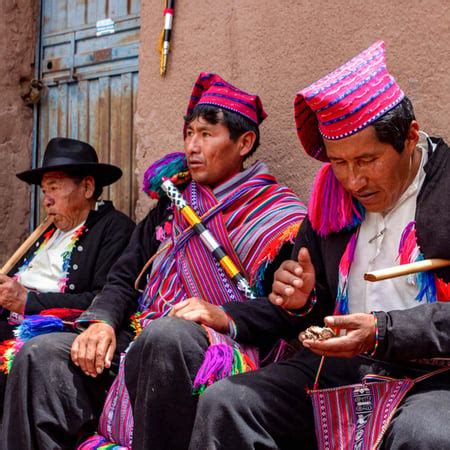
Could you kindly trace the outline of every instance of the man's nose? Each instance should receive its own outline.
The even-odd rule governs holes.
[[[54,199],[48,194],[44,194],[43,201],[44,208],[45,207],[49,207],[53,205],[54,203]]]
[[[200,147],[199,144],[199,140],[196,135],[190,135],[192,136],[188,136],[185,140],[185,149],[188,154],[196,153],[199,152]]]
[[[348,182],[348,189],[351,191],[356,192],[360,190],[366,185],[367,181],[365,175],[357,168],[353,167],[349,170],[347,182]]]

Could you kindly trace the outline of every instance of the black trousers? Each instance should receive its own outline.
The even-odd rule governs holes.
[[[1,448],[5,450],[74,449],[79,441],[96,431],[98,418],[108,389],[113,380],[113,370],[118,368],[119,352],[124,350],[132,338],[130,333],[121,333],[118,338],[118,345],[112,369],[95,378],[86,376],[70,359],[70,348],[77,334],[71,333],[51,333],[33,338],[25,344],[16,356],[11,372],[7,378],[1,438],[2,442]]]
[[[192,383],[203,359],[208,343],[202,326],[175,318],[164,318],[156,321],[144,331],[128,353],[125,368],[125,377],[132,404],[135,423],[132,449],[204,450],[221,449],[227,450],[274,449],[315,449],[316,444],[312,406],[305,389],[313,384],[320,358],[307,350],[302,350],[286,361],[268,366],[257,371],[227,378],[211,386],[199,397],[192,394]],[[446,373],[422,382],[415,387],[401,405],[384,439],[384,448],[389,449],[439,449],[450,448],[450,430],[447,424],[450,419],[450,375]],[[415,378],[425,372],[400,365],[388,364],[363,357],[349,359],[326,358],[319,387],[329,387],[358,383],[365,374],[374,373],[400,378],[406,376]]]
[[[125,361],[125,379],[133,410],[134,424],[133,449],[155,449],[182,450],[188,447],[195,415],[198,396],[192,394],[194,378],[203,361],[205,351],[208,347],[208,341],[205,330],[198,324],[177,318],[161,318],[146,327],[127,353]]]
[[[15,329],[15,326],[9,325],[7,321],[7,317],[5,316],[6,310],[4,310],[0,318],[0,342],[14,338],[13,330]],[[6,385],[7,375],[0,371],[0,423],[2,418],[3,410],[4,397],[5,389]]]

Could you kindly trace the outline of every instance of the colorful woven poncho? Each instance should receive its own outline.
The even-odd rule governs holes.
[[[214,190],[191,181],[183,192],[183,196],[194,209],[240,270],[245,274],[256,292],[262,295],[262,284],[264,271],[277,254],[283,245],[294,240],[306,211],[294,193],[287,188],[279,185],[263,164],[257,163]],[[170,229],[161,245],[161,249],[153,261],[148,283],[140,302],[140,313],[134,317],[134,325],[139,330],[151,324],[153,320],[167,315],[173,305],[189,297],[201,297],[216,305],[231,301],[244,301],[243,295],[227,277],[217,262],[179,212],[174,210]],[[200,393],[209,385],[219,379],[234,374],[258,368],[258,355],[255,349],[238,344],[229,337],[207,328],[210,346],[194,383],[195,392]],[[108,396],[99,426],[100,436],[95,436],[78,448],[82,449],[131,447],[133,421],[122,368]],[[198,260],[202,260],[202,273],[198,271]]]

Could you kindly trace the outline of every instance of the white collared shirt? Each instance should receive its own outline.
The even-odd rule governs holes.
[[[85,222],[84,221],[71,230],[64,232],[57,228],[41,252],[37,254],[23,271],[17,274],[17,279],[21,285],[28,289],[36,290],[42,292],[60,292],[60,288],[59,284],[65,273],[63,270],[63,254],[67,249],[74,234],[79,228],[83,226]]]
[[[350,313],[378,311],[388,311],[396,309],[406,309],[419,305],[415,299],[418,293],[418,288],[414,281],[414,277],[400,277],[374,282],[365,281],[363,277],[365,272],[377,270],[399,265],[398,251],[402,233],[406,227],[415,217],[417,198],[425,178],[424,166],[428,160],[426,136],[422,131],[418,147],[422,155],[419,169],[413,181],[402,195],[393,209],[386,214],[375,212],[366,212],[365,219],[361,225],[355,251],[354,259],[350,270],[348,282],[349,308]]]

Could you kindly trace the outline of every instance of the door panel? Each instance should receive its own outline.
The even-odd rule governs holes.
[[[113,199],[116,207],[133,217],[138,188],[134,173],[135,138],[133,132],[133,119],[135,110],[138,84],[138,57],[140,24],[138,0],[42,0],[43,25],[41,35],[41,62],[40,77],[47,88],[40,104],[37,148],[40,161],[47,142],[53,137],[65,136],[87,141],[96,148],[100,161],[118,165],[123,171],[123,178],[111,187],[104,188],[103,198]],[[97,21],[110,18],[113,22],[114,33],[98,35]]]

